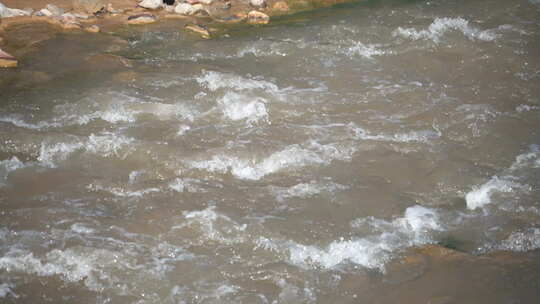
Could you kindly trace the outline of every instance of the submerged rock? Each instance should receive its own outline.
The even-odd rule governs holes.
[[[133,15],[128,17],[127,22],[129,24],[136,25],[143,24],[147,24],[156,22],[157,18],[154,15],[150,14],[136,14],[138,15]]]
[[[8,53],[7,53],[0,49],[0,68],[12,68],[17,67],[18,63],[18,62],[15,57],[14,57]]]
[[[247,16],[247,22],[251,24],[265,24],[269,23],[270,19],[271,18],[267,15],[261,12],[257,11],[253,10],[255,11],[250,11]]]
[[[201,35],[202,38],[209,39],[210,37],[210,33],[206,27],[201,25],[193,24],[189,24],[185,26],[185,28],[186,30],[191,31],[200,35]]]

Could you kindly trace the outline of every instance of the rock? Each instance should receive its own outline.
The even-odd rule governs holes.
[[[196,4],[192,5],[187,3],[181,3],[176,6],[176,7],[174,11],[178,14],[187,15],[194,15],[198,13],[205,12],[206,14],[206,12],[202,4]]]
[[[265,24],[269,23],[270,19],[271,18],[267,15],[261,12],[253,10],[254,11],[250,11],[247,16],[247,22],[250,24]]]
[[[199,0],[199,2],[203,4],[208,5],[212,4],[214,1],[212,0]]]
[[[6,7],[6,6],[1,3],[0,4],[0,18],[5,18],[21,16],[28,16],[32,14],[27,11],[18,9],[14,9]]]
[[[12,68],[17,67],[18,63],[15,57],[5,52],[0,49],[0,68]]]
[[[200,35],[201,35],[202,38],[209,39],[210,37],[210,33],[206,27],[201,25],[193,24],[189,24],[185,26],[185,29],[196,33]]]
[[[290,10],[289,6],[288,5],[285,1],[279,1],[275,3],[274,4],[272,7],[273,10],[276,11],[285,12]]]
[[[133,15],[128,17],[127,22],[129,24],[135,25],[144,24],[154,23],[157,20],[155,16],[151,14],[136,14],[138,15]]]
[[[195,13],[194,5],[187,3],[180,3],[175,7],[174,12],[178,14],[187,15],[191,15]]]
[[[75,10],[85,12],[89,14],[94,14],[100,11],[105,8],[107,4],[105,0],[73,0],[73,7]]]
[[[64,14],[65,12],[64,10],[54,5],[50,4],[49,4],[44,8],[47,10],[52,13],[53,16],[60,16]]]
[[[93,33],[97,33],[100,32],[100,27],[97,25],[91,25],[87,27],[84,30],[87,32]]]
[[[266,0],[250,0],[249,2],[251,6],[258,8],[265,8],[267,5]]]
[[[35,13],[35,16],[42,17],[49,17],[54,16],[52,15],[54,14],[47,9],[45,8],[40,10]]]
[[[158,9],[163,4],[162,0],[142,0],[138,5],[138,6],[149,9]]]

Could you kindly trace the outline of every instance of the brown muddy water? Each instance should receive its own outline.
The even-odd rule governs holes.
[[[535,0],[492,0],[476,1],[439,0],[433,1],[372,1],[292,16],[261,28],[233,28],[211,40],[202,40],[182,31],[172,22],[134,29],[122,29],[113,35],[65,34],[39,44],[36,50],[22,57],[20,70],[0,72],[0,303],[539,303],[540,273],[540,3]]]

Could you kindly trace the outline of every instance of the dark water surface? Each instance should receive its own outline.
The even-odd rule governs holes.
[[[2,71],[0,98],[0,302],[17,303],[537,303],[540,285],[540,3],[535,0],[438,1],[373,1],[291,16],[257,29],[233,28],[211,40],[201,40],[182,31],[173,22],[135,29],[122,29],[114,35],[65,34],[39,44],[39,51],[24,56],[18,71]],[[413,249],[436,243],[460,251],[443,257],[430,251],[419,256]]]

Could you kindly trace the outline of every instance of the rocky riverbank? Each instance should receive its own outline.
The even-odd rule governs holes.
[[[318,7],[329,6],[347,0],[141,0],[33,0],[29,1],[3,0],[0,3],[0,68],[12,68],[18,66],[17,57],[26,53],[38,42],[48,39],[58,32],[67,31],[84,31],[92,33],[105,32],[112,32],[120,26],[133,26],[153,23],[168,19],[176,19],[181,20],[182,30],[189,31],[205,39],[212,38],[212,24],[244,23],[248,25],[257,25],[270,23],[273,17]]]

